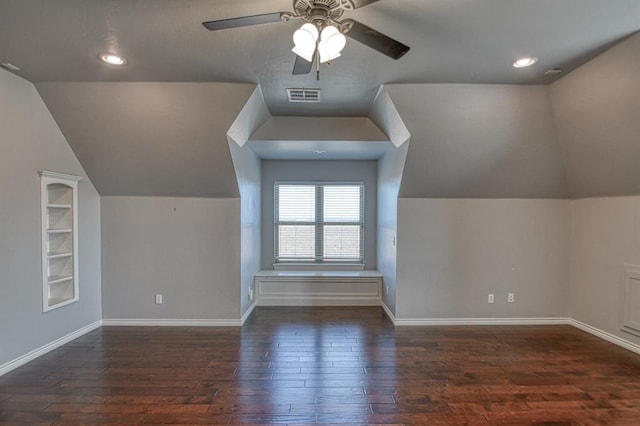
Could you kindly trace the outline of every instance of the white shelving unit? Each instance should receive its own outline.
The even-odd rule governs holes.
[[[75,176],[46,171],[39,171],[41,178],[42,245],[42,274],[43,296],[43,313],[79,300],[79,290],[77,253],[78,241],[78,182],[83,178]]]

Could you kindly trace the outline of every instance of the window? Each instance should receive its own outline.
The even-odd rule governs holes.
[[[275,200],[275,262],[325,262],[340,261],[363,262],[363,209],[364,183],[293,183],[276,182],[274,190]]]

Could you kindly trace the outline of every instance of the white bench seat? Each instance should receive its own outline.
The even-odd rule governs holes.
[[[255,276],[256,305],[261,306],[342,306],[348,305],[361,306],[377,306],[381,304],[382,288],[382,274],[374,270],[347,271],[307,270],[286,271],[280,270],[261,270]]]

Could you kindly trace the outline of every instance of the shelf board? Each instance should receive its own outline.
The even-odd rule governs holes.
[[[50,285],[57,284],[73,280],[73,276],[69,275],[67,276],[49,276],[48,279],[48,284]]]
[[[47,233],[52,234],[56,234],[69,233],[73,232],[71,228],[64,228],[62,229],[47,229]]]
[[[47,207],[53,209],[71,209],[73,205],[69,204],[48,204]]]
[[[67,297],[65,298],[49,298],[48,301],[48,306],[51,307],[52,307],[61,303],[67,302],[68,301],[72,299],[73,298]]]
[[[61,258],[72,257],[74,253],[70,252],[49,252],[46,256],[50,259],[56,259]]]

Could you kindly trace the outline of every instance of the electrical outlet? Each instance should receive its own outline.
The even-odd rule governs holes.
[[[156,294],[155,297],[155,303],[158,304],[163,304],[163,295],[161,294]]]
[[[515,301],[515,297],[514,293],[508,293],[507,299],[508,303],[513,303]]]
[[[489,304],[491,304],[495,303],[495,301],[494,294],[488,294],[488,299],[487,299]]]
[[[253,300],[254,296],[254,292],[253,289],[250,288],[248,294],[248,296],[249,300]]]
[[[387,284],[385,284],[385,294],[388,295],[389,293],[389,285]]]

